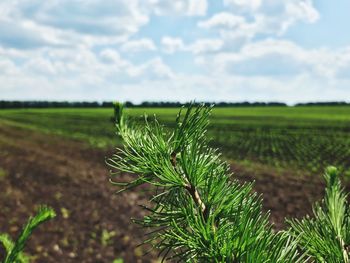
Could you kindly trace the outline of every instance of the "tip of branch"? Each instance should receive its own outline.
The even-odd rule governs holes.
[[[337,168],[333,166],[330,166],[326,168],[324,177],[325,177],[326,182],[328,186],[333,186],[339,178],[339,172]]]

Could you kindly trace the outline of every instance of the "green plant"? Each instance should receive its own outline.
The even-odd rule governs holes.
[[[303,261],[303,256],[297,251],[297,241],[286,232],[274,232],[268,220],[269,215],[261,211],[261,197],[252,192],[252,184],[241,184],[231,178],[228,164],[220,160],[220,154],[214,149],[207,146],[206,131],[211,108],[202,106],[198,107],[191,105],[183,116],[180,111],[176,119],[176,128],[172,131],[165,130],[156,120],[149,122],[146,118],[146,126],[141,126],[133,123],[129,120],[125,120],[121,109],[119,113],[118,131],[124,142],[124,148],[119,150],[108,162],[110,166],[117,170],[116,175],[120,171],[135,174],[135,179],[127,183],[115,182],[123,191],[146,183],[155,187],[155,193],[151,200],[153,206],[144,208],[149,211],[149,215],[135,222],[147,227],[155,228],[146,242],[159,249],[164,259],[174,259],[186,262],[298,262]]]
[[[324,177],[326,182],[326,188],[325,197],[321,203],[316,203],[313,208],[314,218],[307,217],[301,220],[290,220],[291,229],[290,234],[298,238],[300,248],[306,251],[309,256],[318,262],[336,263],[341,262],[347,263],[350,262],[349,256],[350,248],[350,208],[347,202],[347,196],[340,184],[339,173],[335,167],[327,167]]]
[[[0,234],[0,241],[3,245],[6,250],[6,256],[3,263],[25,263],[29,262],[29,257],[24,254],[23,251],[26,243],[35,228],[36,228],[42,223],[46,221],[55,217],[55,213],[53,209],[45,206],[41,206],[38,210],[37,214],[33,218],[31,216],[23,228],[19,236],[15,242],[12,241],[9,235],[5,234]]]
[[[107,229],[103,229],[101,235],[101,244],[104,246],[106,246],[110,244],[111,243],[111,239],[116,236],[116,232],[114,231],[108,231]]]
[[[120,122],[120,118],[121,118],[124,106],[123,103],[118,102],[114,102],[113,105],[114,112],[114,116],[113,116],[112,120],[114,123],[118,123]]]

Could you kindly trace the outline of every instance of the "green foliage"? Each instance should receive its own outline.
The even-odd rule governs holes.
[[[15,242],[12,241],[10,237],[6,234],[0,234],[0,241],[6,249],[6,255],[4,263],[25,263],[29,262],[29,258],[23,253],[24,248],[27,241],[31,235],[34,229],[44,222],[51,219],[55,217],[55,213],[53,209],[45,206],[41,206],[37,213],[34,217],[30,217],[26,224],[23,228],[19,236]]]
[[[114,182],[123,191],[145,183],[154,186],[155,190],[151,207],[145,207],[150,213],[143,218],[135,221],[145,227],[154,228],[146,242],[154,245],[160,252],[164,259],[173,259],[185,262],[299,262],[303,261],[303,256],[298,253],[296,240],[284,232],[275,233],[268,221],[269,215],[261,211],[261,198],[252,192],[252,184],[241,185],[236,181],[230,179],[229,167],[227,163],[220,160],[220,155],[216,150],[209,147],[206,137],[206,132],[211,108],[190,106],[185,114],[179,113],[176,120],[176,125],[173,131],[167,130],[156,121],[150,122],[146,119],[146,126],[139,126],[128,121],[121,122],[118,126],[119,133],[124,142],[124,148],[119,150],[108,162],[110,166],[119,171],[135,174],[135,179],[129,182]]]
[[[3,245],[7,253],[7,254],[12,251],[15,245],[9,235],[5,234],[0,234],[0,241]],[[16,261],[13,262],[24,263],[29,263],[29,257],[22,252],[19,252],[16,258]],[[10,262],[12,261],[7,261],[5,260],[5,262]]]
[[[121,124],[123,116],[124,104],[123,104],[119,102],[115,102],[113,103],[114,111],[114,122],[119,125]]]
[[[341,262],[347,263],[350,262],[349,258],[350,246],[350,208],[347,201],[347,196],[340,184],[339,173],[335,167],[328,167],[324,176],[326,183],[326,190],[325,197],[321,203],[317,203],[313,208],[314,218],[307,217],[301,220],[293,220],[289,221],[292,235],[299,238],[299,245],[301,249],[305,250],[309,256],[318,262],[336,263]]]

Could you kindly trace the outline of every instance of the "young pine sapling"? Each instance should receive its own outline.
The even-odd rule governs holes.
[[[296,263],[301,261],[305,258],[298,252],[296,240],[286,232],[274,232],[268,220],[269,215],[262,212],[262,201],[260,196],[252,192],[252,183],[242,184],[232,179],[228,164],[220,160],[220,155],[217,150],[209,147],[206,137],[206,132],[212,107],[196,106],[190,105],[183,115],[181,110],[176,119],[176,125],[173,131],[169,131],[159,124],[157,120],[150,122],[146,119],[146,124],[142,126],[125,119],[120,107],[117,126],[119,134],[124,142],[124,146],[107,163],[118,172],[127,172],[135,175],[135,179],[129,182],[114,182],[123,191],[144,184],[149,184],[155,187],[155,193],[151,200],[152,206],[146,208],[150,213],[142,219],[135,221],[145,227],[154,228],[146,242],[157,248],[164,259],[172,259],[185,262],[249,262],[253,263],[266,262]]]

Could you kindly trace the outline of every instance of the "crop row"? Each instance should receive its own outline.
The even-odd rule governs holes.
[[[212,145],[221,149],[228,159],[241,161],[246,160],[279,167],[293,167],[314,172],[322,171],[328,165],[335,165],[345,170],[350,169],[350,136],[348,132],[336,130],[310,129],[276,129],[272,128],[266,129],[234,129],[227,127],[220,127],[212,127],[209,134],[212,138]]]

